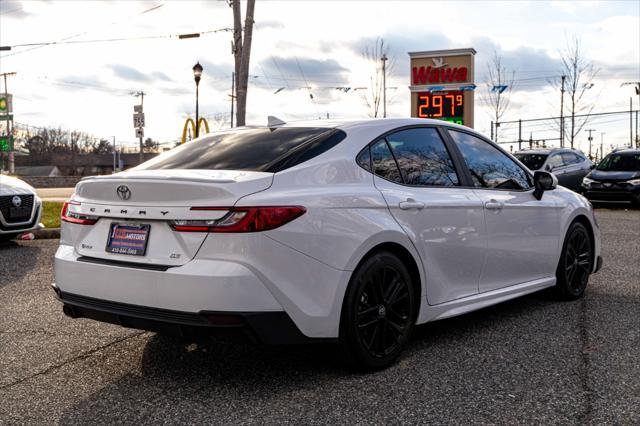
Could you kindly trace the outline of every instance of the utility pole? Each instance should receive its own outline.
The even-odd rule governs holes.
[[[231,95],[230,94],[231,102],[231,117],[230,122],[231,120],[230,127],[233,128],[234,126],[234,105],[236,96],[235,95],[235,72],[232,72],[232,76]]]
[[[592,159],[592,140],[593,142],[592,132],[594,132],[597,130],[595,129],[586,129],[587,132],[589,132],[588,140],[589,142],[589,159],[593,160]]]
[[[15,173],[15,168],[14,143],[13,138],[13,112],[12,107],[10,104],[7,86],[7,76],[15,76],[17,72],[1,73],[4,79],[4,87],[5,101],[7,104],[7,111],[5,117],[6,132],[8,147],[8,159],[9,173]]]
[[[386,109],[386,62],[388,58],[385,52],[382,56],[381,59],[382,63],[383,85],[383,118],[387,118]]]
[[[112,136],[113,140],[113,172],[111,173],[116,173],[116,141],[115,136]]]
[[[603,141],[603,137],[605,133],[606,132],[601,132],[601,138],[600,155],[600,159],[601,161],[604,157],[604,155],[603,146],[604,146]]]
[[[230,6],[232,7],[234,20],[233,45],[233,49],[235,64],[236,89],[237,93],[237,111],[236,124],[239,126],[244,126],[246,117],[246,106],[248,82],[248,76],[254,19],[255,0],[247,0],[244,26],[241,25],[241,9],[240,0],[230,0]]]
[[[630,143],[629,147],[632,148],[633,148],[633,100],[632,102],[633,98],[631,96],[630,99]]]
[[[143,144],[144,131],[143,129],[145,125],[144,112],[143,107],[145,92],[141,91],[137,92],[133,92],[132,95],[141,98],[141,102],[139,106],[139,111],[134,105],[134,126],[136,129],[136,134],[139,138],[139,164],[144,163]],[[136,122],[136,116],[139,117],[137,123]]]
[[[564,114],[563,103],[565,88],[565,81],[566,77],[564,74],[561,78],[561,92],[560,125],[560,147],[564,149]]]
[[[520,151],[522,148],[522,121],[520,118],[518,121],[518,150]]]

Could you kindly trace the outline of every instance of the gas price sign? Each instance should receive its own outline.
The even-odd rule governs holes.
[[[462,91],[445,91],[436,93],[426,92],[419,92],[417,100],[417,117],[424,118],[432,118],[439,119],[460,124],[464,124],[463,115],[464,117],[464,95]]]

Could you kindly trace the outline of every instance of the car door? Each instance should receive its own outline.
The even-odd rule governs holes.
[[[579,188],[579,179],[581,183],[582,175],[582,164],[583,160],[579,156],[574,153],[570,152],[562,152],[561,155],[563,162],[566,166],[565,167],[564,175],[566,176],[568,182],[565,186],[575,191]]]
[[[545,196],[539,201],[533,195],[531,176],[508,155],[492,143],[467,132],[449,129],[449,133],[465,162],[469,174],[473,182],[474,191],[483,202],[488,241],[486,260],[480,280],[479,291],[484,292],[552,276],[554,275],[557,264],[560,224],[558,205],[551,196]]]
[[[481,272],[485,259],[486,240],[483,207],[482,203],[472,189],[463,187],[455,166],[455,162],[451,155],[439,130],[434,127],[413,127],[388,134],[370,145],[370,149],[375,186],[381,191],[393,216],[407,233],[421,256],[426,272],[427,299],[429,304],[438,304],[467,296],[477,294]]]
[[[564,161],[562,157],[561,153],[553,153],[549,155],[546,166],[546,170],[552,172],[557,178],[560,185],[571,188],[571,176],[567,174],[568,170]]]

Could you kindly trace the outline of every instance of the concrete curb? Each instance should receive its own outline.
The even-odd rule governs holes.
[[[36,240],[37,239],[56,239],[60,238],[60,228],[44,228],[37,230],[32,231],[30,232],[34,234]]]

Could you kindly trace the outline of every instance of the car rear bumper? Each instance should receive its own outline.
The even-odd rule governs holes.
[[[218,312],[242,316],[247,324],[260,317],[256,314],[278,313],[274,317],[289,318],[303,335],[315,339],[330,339],[338,337],[339,309],[337,287],[342,280],[347,280],[350,272],[337,270],[263,236],[255,236],[259,243],[238,245],[241,249],[231,247],[228,251],[220,239],[213,242],[219,252],[202,249],[199,256],[179,266],[152,264],[142,257],[135,263],[82,256],[72,246],[62,242],[55,255],[55,281],[60,293],[113,303],[187,314],[195,318],[204,313]],[[131,324],[129,317],[138,318],[126,313],[103,321]],[[100,307],[84,305],[83,310],[100,311]],[[82,314],[91,318],[97,315]],[[274,327],[279,328],[277,320]],[[137,326],[146,329],[150,327]]]
[[[140,306],[103,300],[62,292],[54,283],[53,288],[58,298],[63,304],[63,310],[67,316],[74,318],[87,318],[131,328],[152,331],[180,337],[195,337],[212,336],[221,340],[244,341],[267,344],[296,344],[326,341],[328,339],[314,339],[304,336],[285,312],[220,312],[202,311],[195,313],[177,311]]]
[[[216,311],[259,312],[284,311],[281,306],[253,272],[245,266],[238,263],[220,260],[204,259],[195,259],[182,266],[170,267],[166,266],[112,261],[81,256],[76,252],[72,246],[60,245],[55,256],[55,278],[60,291],[96,299],[141,306],[185,312]]]

